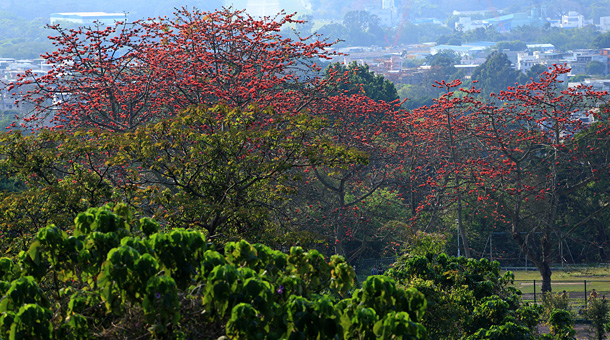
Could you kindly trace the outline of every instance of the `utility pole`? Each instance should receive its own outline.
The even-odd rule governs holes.
[[[456,219],[457,233],[457,257],[460,257],[460,228],[459,219]]]

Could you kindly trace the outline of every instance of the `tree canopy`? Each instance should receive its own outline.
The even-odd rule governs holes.
[[[437,80],[427,105],[406,110],[400,108],[393,85],[364,66],[332,64],[323,73],[322,62],[332,57],[330,41],[281,36],[282,28],[303,23],[288,14],[259,20],[229,9],[213,12],[178,10],[175,17],[70,30],[55,26],[57,50],[44,56],[54,67],[47,76],[27,72],[11,86],[21,104],[33,109],[17,123],[31,130],[0,135],[0,166],[7,189],[0,193],[0,220],[5,232],[22,237],[1,239],[7,254],[26,246],[30,235],[49,224],[68,225],[78,212],[107,203],[126,203],[145,216],[156,218],[164,228],[194,228],[204,231],[207,240],[220,246],[242,238],[253,242],[264,241],[280,250],[302,243],[329,255],[340,254],[353,264],[365,258],[399,254],[421,233],[439,233],[451,239],[457,223],[460,237],[459,249],[466,256],[482,255],[471,235],[488,235],[500,227],[542,272],[544,290],[550,290],[552,260],[557,258],[552,244],[577,236],[585,242],[595,243],[591,227],[601,236],[609,216],[607,208],[608,96],[589,87],[566,89],[559,79],[569,71],[561,66],[533,68],[526,82],[503,53],[494,53],[473,73],[473,86],[466,89],[460,80]],[[445,78],[453,74],[452,56],[442,54],[428,61]],[[598,256],[604,252],[583,251],[583,257]],[[595,199],[584,199],[595,191]]]

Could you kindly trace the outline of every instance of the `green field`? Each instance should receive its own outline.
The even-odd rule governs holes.
[[[607,295],[610,299],[610,268],[606,267],[580,267],[576,268],[567,268],[561,271],[557,270],[552,273],[552,289],[554,293],[560,293],[565,290],[569,294],[571,298],[585,298],[585,281],[586,283],[586,295],[590,294],[591,290],[594,289],[598,292],[598,296]],[[528,297],[533,298],[534,289],[538,295],[541,291],[541,275],[536,271],[513,271],[515,278],[515,286],[525,294],[524,298],[528,299]]]

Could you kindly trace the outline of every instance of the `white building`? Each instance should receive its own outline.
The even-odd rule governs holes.
[[[562,15],[561,20],[561,27],[564,28],[582,28],[585,24],[584,16],[574,11],[569,11],[567,15]]]
[[[394,10],[395,8],[395,4],[394,0],[382,0],[382,9],[387,9]]]
[[[485,28],[487,24],[482,20],[472,20],[471,17],[460,17],[458,21],[456,23],[455,21],[455,26],[454,28],[458,31],[466,32],[472,30],[479,28]]]
[[[252,16],[257,17],[274,16],[278,14],[282,9],[281,5],[279,0],[248,0],[246,4],[246,12]]]

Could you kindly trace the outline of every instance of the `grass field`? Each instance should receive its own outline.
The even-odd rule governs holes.
[[[600,299],[604,294],[610,300],[610,268],[606,267],[580,267],[576,268],[567,268],[564,270],[554,270],[552,276],[552,287],[553,293],[561,293],[565,290],[569,298],[569,305],[575,322],[574,326],[577,332],[576,339],[591,339],[587,329],[588,325],[581,314],[582,310],[586,305],[586,300],[589,296],[592,289],[596,290]],[[541,277],[538,271],[512,271],[515,276],[515,286],[523,292],[523,301],[534,302],[534,279],[536,284],[536,296],[535,300],[538,304],[542,303],[541,288]],[[544,325],[543,330],[544,334],[548,332],[548,326]],[[586,282],[586,292],[585,289],[585,280]]]
[[[552,291],[555,293],[567,292],[571,300],[580,300],[584,303],[585,298],[588,297],[593,288],[597,291],[600,298],[605,294],[610,300],[610,268],[604,267],[579,267],[577,268],[569,268],[554,271],[552,275]],[[515,287],[522,291],[524,300],[535,300],[540,301],[541,283],[541,275],[536,271],[513,271],[515,278]],[[536,295],[534,298],[534,291]]]

